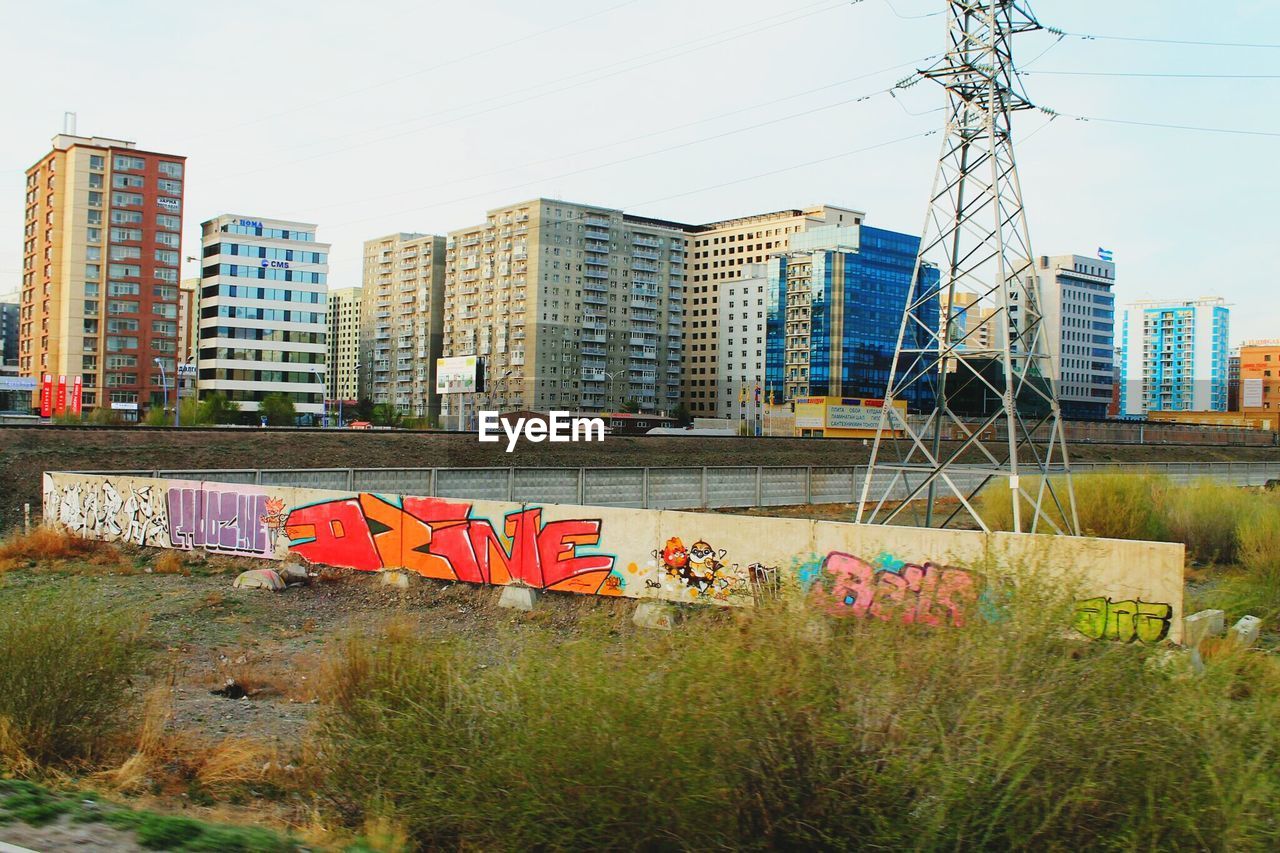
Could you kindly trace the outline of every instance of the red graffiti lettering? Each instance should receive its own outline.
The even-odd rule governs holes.
[[[601,522],[597,519],[573,519],[542,523],[542,510],[530,507],[504,516],[501,536],[489,520],[470,516],[471,504],[428,498],[389,499],[366,493],[357,497],[299,508],[291,512],[284,525],[291,540],[290,550],[313,562],[361,569],[406,568],[433,577],[499,585],[519,582],[536,587],[596,594],[613,568],[614,557],[606,554],[580,554],[577,549],[600,544]]]
[[[905,564],[897,571],[881,569],[856,556],[833,551],[823,562],[823,572],[830,578],[829,589],[820,584],[815,586],[814,594],[822,596],[829,611],[837,615],[871,616],[887,621],[896,620],[906,623],[963,626],[967,612],[976,601],[978,591],[973,575],[965,570],[928,564],[923,565]]]

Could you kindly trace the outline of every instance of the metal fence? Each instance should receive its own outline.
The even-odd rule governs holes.
[[[715,508],[857,502],[866,472],[865,466],[713,466],[707,467],[457,468],[163,470],[99,472],[165,478],[440,497],[447,498],[661,509]],[[1142,472],[1162,475],[1179,484],[1205,479],[1238,486],[1258,486],[1280,477],[1279,462],[1149,463],[1075,463],[1072,470],[1079,475],[1094,472]],[[891,476],[878,474],[873,481],[873,496],[882,496]],[[975,488],[979,481],[953,476],[958,488]]]

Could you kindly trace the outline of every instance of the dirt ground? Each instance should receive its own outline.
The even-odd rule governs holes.
[[[284,430],[90,430],[21,429],[0,427],[0,532],[20,524],[24,501],[37,513],[40,505],[40,475],[47,470],[140,470],[166,468],[508,467],[784,465],[827,465],[860,464],[867,460],[869,449],[861,440],[758,438],[608,437],[604,443],[519,444],[513,453],[506,453],[502,444],[479,443],[474,435],[406,432],[300,432]],[[1162,445],[1133,446],[1072,444],[1073,457],[1082,461],[1260,461],[1280,459],[1280,448]]]

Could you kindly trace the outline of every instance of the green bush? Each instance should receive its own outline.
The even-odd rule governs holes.
[[[402,630],[349,638],[335,657],[315,731],[317,752],[326,769],[321,793],[352,825],[390,812],[420,846],[515,850],[585,848],[604,844],[635,849],[910,849],[1273,848],[1280,843],[1280,680],[1270,659],[1244,670],[1235,658],[1211,661],[1202,679],[1179,678],[1157,665],[1158,649],[1062,638],[1068,605],[1017,598],[1003,620],[931,629],[862,619],[834,621],[827,637],[805,610],[769,607],[750,612],[700,614],[670,634],[622,635],[610,624],[585,628],[572,640],[526,623],[482,648],[410,636]]]
[[[1256,616],[1271,624],[1280,618],[1280,506],[1271,496],[1259,496],[1259,506],[1252,516],[1239,524],[1236,531],[1240,569],[1224,578],[1205,595],[1205,606],[1216,607],[1224,610],[1232,620],[1246,614]]]
[[[0,610],[0,771],[20,772],[92,758],[100,749],[104,737],[114,731],[130,694],[129,679],[137,670],[143,650],[134,613],[107,612],[80,601],[70,594],[53,597],[28,594],[7,596]]]

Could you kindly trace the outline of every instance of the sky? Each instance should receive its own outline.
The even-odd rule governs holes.
[[[20,280],[24,170],[44,155],[67,110],[77,114],[77,133],[133,140],[143,149],[188,156],[183,255],[198,255],[200,222],[224,212],[318,223],[318,240],[332,243],[330,287],[359,286],[363,240],[398,231],[440,233],[483,222],[487,210],[542,195],[694,224],[822,202],[866,211],[868,225],[919,233],[936,164],[944,94],[928,80],[890,97],[884,90],[930,61],[945,45],[944,0],[538,0],[485,0],[445,4],[380,0],[356,3],[224,0],[216,5],[144,1],[6,3],[0,39],[0,101],[0,263],[0,295],[16,291]],[[1270,0],[1226,0],[1213,4],[1144,0],[1038,0],[1031,8],[1042,23],[1074,35],[1018,35],[1013,49],[1030,99],[1060,116],[1030,110],[1015,116],[1015,149],[1035,254],[1115,252],[1118,301],[1224,296],[1232,307],[1231,341],[1280,336],[1272,268],[1280,169],[1280,5]],[[1254,132],[1222,133],[1104,122],[1100,119]],[[1264,45],[1252,47],[1127,41],[1116,37]]]

